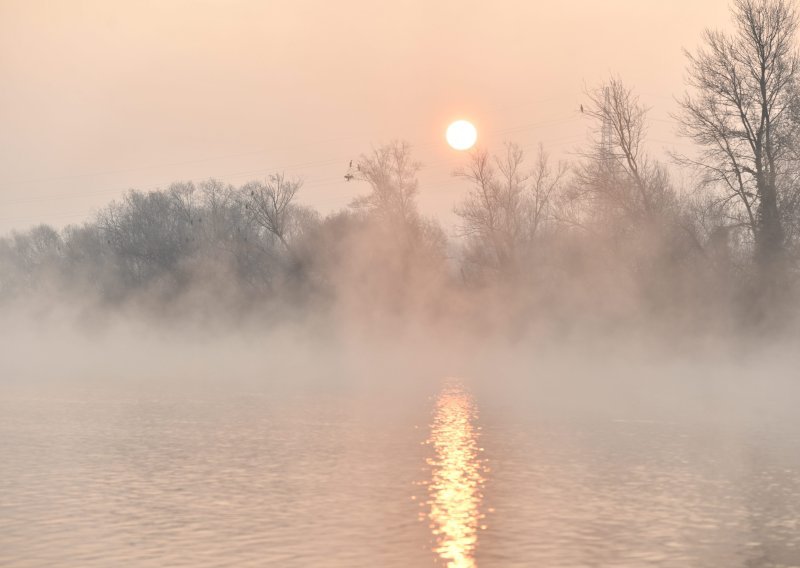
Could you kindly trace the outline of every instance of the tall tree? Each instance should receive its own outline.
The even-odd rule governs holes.
[[[797,127],[798,88],[797,81],[800,64],[793,42],[798,23],[797,11],[792,2],[785,0],[734,0],[732,10],[734,28],[731,33],[707,30],[704,35],[704,45],[694,54],[688,53],[688,84],[691,89],[680,102],[680,132],[697,143],[703,149],[697,159],[681,158],[695,165],[705,174],[705,182],[720,186],[727,203],[738,203],[740,222],[751,230],[754,241],[754,259],[762,274],[772,273],[784,257],[786,232],[781,217],[781,175],[790,157]]]

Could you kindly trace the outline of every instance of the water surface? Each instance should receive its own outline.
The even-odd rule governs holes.
[[[474,388],[469,381],[445,378],[408,391],[370,387],[288,387],[214,385],[168,392],[152,383],[87,389],[47,386],[2,388],[0,407],[0,565],[17,567],[184,566],[472,567],[545,566],[800,566],[800,445],[796,430],[783,423],[741,424],[608,414],[546,412],[534,389],[506,396],[489,387]]]

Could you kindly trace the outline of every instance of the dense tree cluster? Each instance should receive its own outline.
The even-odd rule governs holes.
[[[695,187],[675,187],[666,165],[647,153],[647,110],[633,90],[616,77],[588,92],[584,111],[595,126],[596,140],[574,164],[554,163],[542,147],[530,161],[521,148],[510,143],[496,156],[483,149],[469,153],[465,165],[455,173],[468,189],[455,211],[461,222],[450,238],[436,222],[421,215],[416,204],[419,168],[407,143],[393,142],[359,157],[353,178],[368,189],[350,208],[325,217],[295,200],[302,181],[279,174],[237,188],[217,181],[175,184],[162,191],[130,191],[84,224],[59,232],[45,225],[0,239],[0,298],[6,302],[35,295],[55,299],[85,298],[91,306],[145,305],[160,314],[217,307],[232,315],[260,308],[273,312],[287,309],[340,310],[366,318],[419,312],[429,317],[468,317],[472,321],[521,325],[536,321],[565,323],[596,318],[605,322],[655,316],[695,322],[766,321],[793,304],[800,248],[800,65],[795,47],[796,11],[786,0],[734,0],[732,33],[706,32],[704,47],[688,56],[689,90],[680,103],[679,132],[696,143],[696,154],[673,156],[673,163],[697,172]]]

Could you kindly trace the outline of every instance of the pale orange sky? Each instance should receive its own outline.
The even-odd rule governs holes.
[[[0,233],[45,221],[58,226],[80,222],[129,188],[152,189],[179,180],[215,177],[237,184],[280,170],[306,179],[300,200],[327,212],[343,207],[365,188],[343,180],[348,160],[393,137],[409,140],[425,167],[421,175],[420,205],[424,212],[450,222],[452,208],[466,188],[450,174],[465,156],[446,147],[443,131],[455,118],[471,118],[479,128],[479,143],[495,149],[508,139],[534,151],[539,141],[555,155],[567,155],[586,140],[588,123],[577,111],[585,89],[615,72],[636,89],[651,108],[651,145],[655,153],[677,142],[668,113],[674,109],[673,96],[683,91],[684,47],[694,50],[705,27],[725,27],[728,22],[728,0],[437,1],[311,0],[128,0],[62,1],[0,0]]]

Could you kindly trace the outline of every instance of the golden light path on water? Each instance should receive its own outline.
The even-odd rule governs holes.
[[[436,400],[435,411],[428,443],[433,446],[434,454],[427,462],[431,467],[431,479],[428,486],[430,526],[435,540],[434,551],[449,568],[471,568],[476,566],[475,553],[483,516],[480,510],[484,482],[483,471],[483,461],[480,457],[481,448],[478,443],[479,429],[475,424],[477,417],[477,407],[473,398],[459,382],[450,379],[445,385]]]

